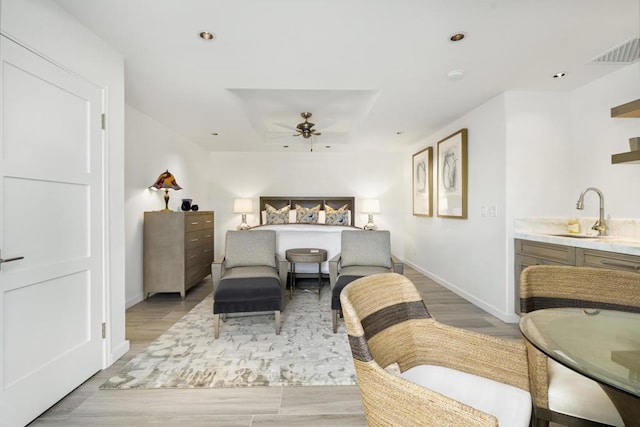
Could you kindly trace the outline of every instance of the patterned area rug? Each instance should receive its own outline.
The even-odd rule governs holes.
[[[226,322],[221,322],[219,339],[213,340],[212,294],[207,297],[166,332],[124,366],[121,371],[102,385],[102,389],[204,388],[271,386],[356,385],[356,378],[349,346],[343,324],[336,334],[332,333],[329,288],[324,285],[321,300],[317,299],[317,284],[309,285],[309,289],[299,284],[295,294],[282,313],[281,335],[275,335],[274,314],[241,315],[227,318]]]

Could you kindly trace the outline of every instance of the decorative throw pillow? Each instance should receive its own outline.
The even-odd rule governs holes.
[[[290,207],[291,206],[287,205],[279,209],[277,209],[267,203],[265,206],[266,210],[266,224],[284,224],[289,222],[289,213]]]
[[[329,225],[341,225],[345,226],[349,225],[349,212],[348,207],[346,204],[341,207],[337,209],[335,209],[328,205],[325,205],[325,209],[326,215],[325,223]]]
[[[296,223],[318,223],[318,218],[319,214],[320,206],[319,204],[311,208],[307,208],[296,204]]]

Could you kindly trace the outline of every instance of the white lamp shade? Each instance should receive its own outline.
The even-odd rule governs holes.
[[[362,201],[362,212],[365,213],[369,213],[374,214],[380,213],[380,201],[376,199],[365,199],[363,200]]]
[[[253,211],[253,206],[252,199],[234,199],[233,212],[234,213],[252,213]]]

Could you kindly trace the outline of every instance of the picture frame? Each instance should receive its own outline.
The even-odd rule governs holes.
[[[467,182],[468,160],[467,154],[468,134],[468,130],[464,128],[448,136],[437,143],[438,151],[437,176],[438,176],[437,189],[437,216],[444,218],[467,219]]]
[[[412,155],[412,195],[413,215],[431,217],[433,214],[433,199],[432,195],[433,189],[433,173],[432,169],[433,161],[433,147],[428,147]]]

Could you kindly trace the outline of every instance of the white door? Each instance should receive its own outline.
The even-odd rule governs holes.
[[[0,426],[23,426],[43,412],[100,369],[102,359],[103,255],[102,100],[101,89],[2,36],[0,44],[0,258],[7,260],[17,256],[25,259],[0,263]]]

